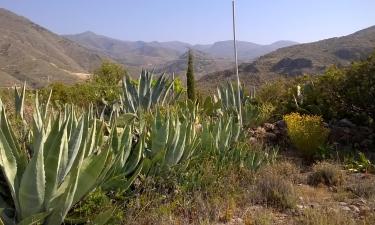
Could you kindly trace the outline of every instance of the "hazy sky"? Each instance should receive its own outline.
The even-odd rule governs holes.
[[[231,0],[0,0],[0,6],[24,16],[58,34],[67,34],[78,33],[89,30],[101,34],[124,40],[163,41],[170,41],[175,40],[187,42],[194,44],[201,43],[209,43],[221,40],[232,39],[231,20]],[[291,40],[301,42],[309,42],[331,37],[346,35],[375,24],[375,0],[237,0],[238,39],[265,44],[280,40]]]

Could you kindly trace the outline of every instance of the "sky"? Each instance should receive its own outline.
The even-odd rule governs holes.
[[[162,41],[181,41],[193,44],[205,44],[232,39],[232,0],[0,0],[0,7],[5,8],[25,17],[42,26],[58,34],[73,34],[88,31],[123,40]],[[347,35],[356,31],[375,25],[375,0],[237,0],[237,35],[239,40],[255,42],[261,44],[268,44],[280,40],[290,40],[302,43],[310,42],[332,37]]]

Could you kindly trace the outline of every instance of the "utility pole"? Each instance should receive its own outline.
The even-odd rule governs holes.
[[[234,46],[234,53],[235,65],[235,69],[237,80],[237,98],[239,105],[238,103],[239,119],[240,125],[242,128],[242,106],[240,94],[241,88],[240,80],[239,76],[238,61],[237,45],[236,36],[236,4],[235,0],[232,0],[233,19],[233,28]]]

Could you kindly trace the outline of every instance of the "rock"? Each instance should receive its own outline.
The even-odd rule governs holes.
[[[350,121],[347,119],[343,119],[338,122],[338,126],[344,127],[348,127],[351,128],[355,127],[355,124],[354,124]]]
[[[338,203],[342,206],[346,206],[349,205],[345,202],[340,202]]]
[[[286,128],[286,124],[284,120],[279,120],[281,121],[277,121],[275,124],[278,128],[285,129]]]
[[[357,213],[361,212],[360,211],[360,210],[357,206],[353,205],[348,206],[353,210],[351,211],[353,211]]]
[[[266,131],[269,132],[275,130],[275,125],[270,123],[266,123],[263,125]]]
[[[256,144],[257,143],[257,139],[254,137],[250,137],[249,142],[252,144]]]
[[[347,206],[343,206],[342,209],[343,210],[347,211],[351,211],[351,209]]]

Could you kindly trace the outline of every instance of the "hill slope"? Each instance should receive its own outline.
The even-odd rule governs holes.
[[[220,71],[228,68],[233,67],[234,63],[233,60],[229,60],[224,58],[211,57],[213,56],[198,50],[192,50],[193,57],[194,71],[196,77],[199,78],[207,74],[207,73],[211,73],[216,71]],[[156,67],[155,71],[161,73],[169,73],[167,74],[175,73],[176,75],[180,75],[180,77],[185,78],[184,76],[187,70],[188,56],[188,52],[186,52],[177,59]]]
[[[2,86],[8,86],[18,82],[27,81],[28,84],[34,87],[41,86],[53,81],[57,81],[71,83],[83,78],[93,69],[98,66],[105,57],[100,53],[89,50],[76,43],[61,37],[34,23],[9,11],[0,8],[0,78],[2,81]]]
[[[240,65],[240,75],[245,85],[255,84],[260,81],[270,79],[281,75],[292,76],[302,75],[306,73],[311,74],[318,74],[324,72],[326,68],[332,65],[345,66],[349,65],[351,62],[368,57],[374,51],[375,45],[375,26],[373,26],[350,35],[337,38],[333,38],[311,43],[297,45],[280,49],[261,57],[253,63],[245,63]],[[219,83],[226,79],[234,79],[234,74],[232,70],[226,70],[209,74],[201,79],[199,82],[201,86],[211,85],[213,87]]]

